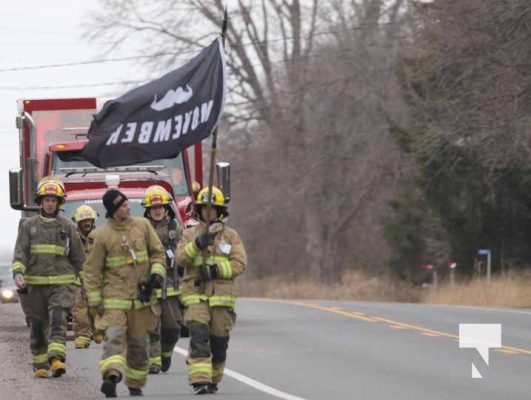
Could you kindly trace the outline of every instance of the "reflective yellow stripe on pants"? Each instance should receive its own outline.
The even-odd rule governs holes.
[[[127,365],[126,366],[125,371],[125,375],[127,379],[135,381],[140,383],[144,383],[147,379],[148,372],[146,368],[146,370],[141,370],[135,369]]]
[[[121,355],[114,355],[100,361],[99,363],[99,367],[100,373],[104,376],[106,371],[110,369],[114,369],[119,371],[122,370],[125,363],[125,358]]]
[[[212,367],[210,363],[195,363],[191,362],[188,366],[188,374],[190,382],[210,382],[212,378]]]

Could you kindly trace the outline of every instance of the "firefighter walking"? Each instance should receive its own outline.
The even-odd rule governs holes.
[[[197,213],[201,221],[199,225],[186,229],[178,244],[177,255],[177,264],[184,267],[184,273],[182,281],[182,300],[186,308],[184,322],[190,332],[190,346],[187,359],[188,371],[188,380],[196,394],[216,393],[223,375],[230,333],[236,318],[234,308],[236,299],[235,286],[235,279],[246,270],[247,257],[242,241],[235,230],[226,226],[223,221],[228,215],[223,194],[218,188],[212,187],[212,207],[207,208],[208,188],[202,189],[198,194],[196,202]]]
[[[74,345],[76,349],[88,348],[92,339],[97,343],[101,343],[103,339],[101,332],[96,332],[93,325],[94,323],[93,319],[89,312],[87,297],[85,288],[81,285],[76,288],[74,306],[72,310],[74,333]],[[86,255],[88,252],[88,244],[87,239],[90,232],[94,229],[96,220],[98,215],[94,209],[88,205],[82,205],[77,208],[73,218],[77,225],[77,229]],[[83,278],[83,271],[80,276]]]
[[[119,190],[109,189],[104,195],[102,200],[107,212],[107,222],[90,233],[88,238],[89,246],[88,258],[84,265],[84,282],[90,309],[95,318],[95,328],[105,331],[102,357],[99,366],[103,379],[101,390],[107,397],[117,397],[116,386],[125,374],[125,382],[131,396],[141,396],[147,379],[149,362],[148,357],[148,332],[154,330],[160,310],[156,298],[155,289],[162,287],[166,271],[164,251],[161,243],[150,223],[144,218],[130,217],[130,208],[127,197]]]
[[[168,267],[168,273],[162,289],[157,289],[157,296],[161,309],[161,314],[155,331],[150,332],[150,352],[149,357],[150,361],[149,374],[157,374],[161,371],[166,373],[170,367],[174,348],[179,338],[180,334],[182,321],[178,269],[175,263],[175,253],[177,241],[182,230],[175,218],[175,213],[171,206],[172,197],[162,186],[154,185],[147,188],[142,204],[145,209],[144,216],[150,221],[165,249],[166,255],[166,263]]]
[[[83,247],[80,238],[72,221],[59,215],[60,205],[64,203],[66,195],[64,186],[60,180],[54,177],[48,176],[40,180],[36,191],[35,202],[40,208],[39,215],[27,219],[21,224],[16,242],[12,267],[15,284],[24,294],[25,312],[30,324],[30,346],[35,377],[45,378],[49,376],[50,365],[52,377],[59,377],[66,372],[66,354],[67,316],[73,306],[75,285],[85,258]]]

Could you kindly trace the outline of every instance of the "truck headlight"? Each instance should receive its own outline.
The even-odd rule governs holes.
[[[6,299],[9,299],[13,298],[14,295],[14,291],[11,289],[2,289],[0,293],[1,293],[2,297]]]

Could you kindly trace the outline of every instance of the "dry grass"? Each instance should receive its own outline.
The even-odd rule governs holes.
[[[418,302],[421,297],[421,291],[403,283],[397,282],[384,277],[368,277],[360,272],[350,271],[344,274],[341,284],[329,285],[311,280],[286,281],[285,278],[275,277],[258,280],[254,279],[246,279],[239,282],[238,287],[238,294],[243,297],[258,297],[300,299],[347,300],[387,301],[406,302]]]
[[[493,277],[489,283],[484,279],[451,285],[442,285],[436,290],[416,287],[384,277],[370,277],[358,271],[348,271],[343,277],[341,284],[328,285],[311,280],[304,280],[288,281],[281,277],[266,278],[261,280],[245,278],[238,282],[238,294],[243,297],[263,297],[285,299],[357,300],[366,301],[414,302],[445,304],[503,307],[531,307],[531,274],[519,274],[511,276]]]
[[[467,283],[443,286],[436,290],[431,290],[423,296],[422,301],[426,303],[449,304],[504,307],[531,307],[531,276],[522,274],[517,276],[498,277],[491,279],[490,283],[484,279],[471,281]]]

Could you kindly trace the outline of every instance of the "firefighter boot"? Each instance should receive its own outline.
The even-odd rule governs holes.
[[[209,387],[209,383],[205,382],[206,383],[195,383],[192,385],[193,391],[193,393],[197,395],[201,395],[210,393]]]
[[[37,368],[39,369],[35,369],[34,373],[36,378],[48,378],[49,376],[49,372],[47,369],[43,368]]]
[[[96,344],[100,344],[103,340],[103,335],[99,334],[94,334],[92,339]]]
[[[117,383],[120,379],[120,376],[114,375],[108,375],[108,376],[104,378],[104,380],[100,389],[101,392],[104,393],[106,398],[113,398],[117,397],[116,389]]]
[[[143,393],[141,389],[139,388],[134,388],[128,387],[130,396],[143,396]]]
[[[74,339],[74,345],[76,349],[79,349],[88,348],[90,344],[90,338],[85,336],[79,336]]]
[[[149,366],[149,368],[148,373],[151,374],[159,374],[160,370],[160,368],[156,365],[153,365]]]
[[[169,369],[171,365],[171,357],[165,358],[167,357],[162,357],[161,360],[161,371],[163,372],[167,372]]]
[[[66,371],[66,366],[64,362],[59,359],[55,357],[51,359],[51,364],[52,376],[55,377],[59,377],[65,373]]]
[[[218,384],[216,383],[209,383],[208,385],[209,393],[217,393],[218,391]]]

